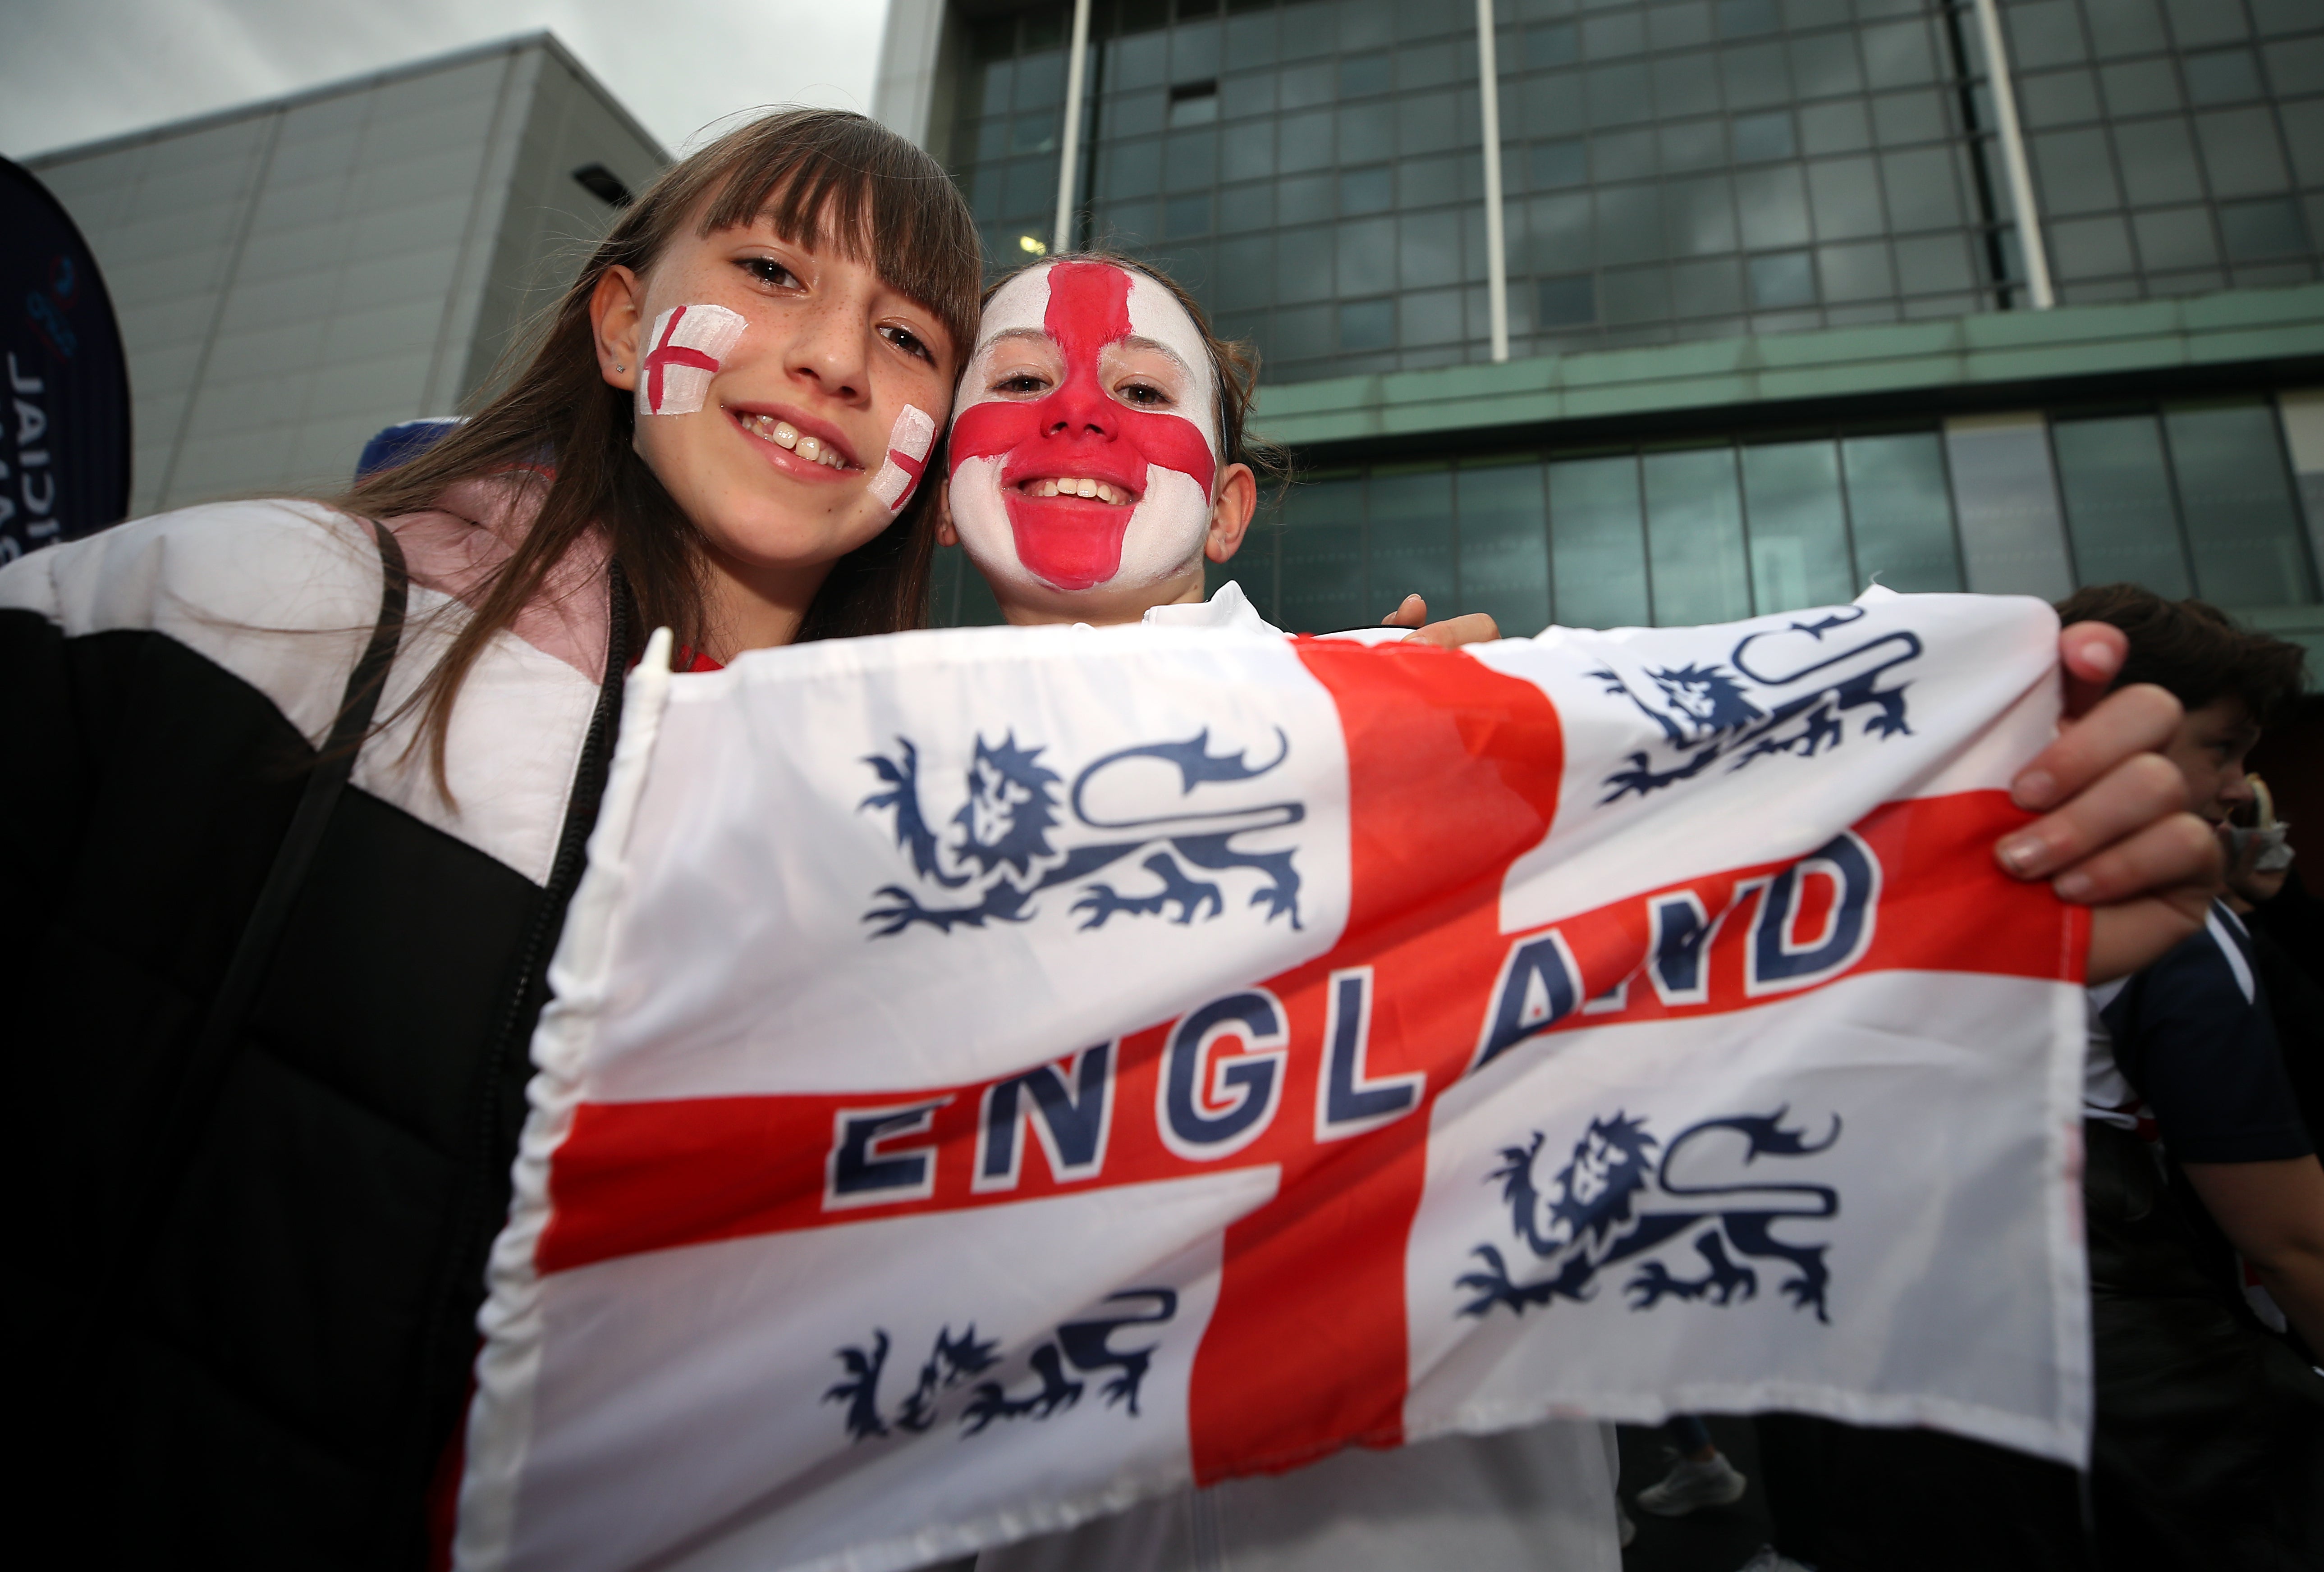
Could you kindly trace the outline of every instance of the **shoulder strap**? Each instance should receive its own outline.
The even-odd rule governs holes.
[[[372,722],[401,639],[407,608],[408,575],[404,556],[392,530],[370,520],[383,569],[381,607],[371,638],[349,676],[335,722],[308,773],[304,789],[203,1022],[201,1031],[177,1079],[167,1135],[159,1144],[142,1197],[137,1256],[197,1146],[294,904]]]

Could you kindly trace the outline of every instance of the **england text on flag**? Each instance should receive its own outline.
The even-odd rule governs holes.
[[[1760,1404],[1942,1427],[2071,1459],[2087,1445],[2082,1270],[2071,1219],[2080,915],[1994,869],[1988,844],[2015,817],[2000,786],[2052,726],[2054,623],[2038,603],[1967,597],[1891,597],[1713,629],[1552,633],[1466,653],[1164,630],[979,630],[807,645],[675,681],[650,662],[632,681],[613,786],[558,957],[511,1222],[496,1250],[459,1542],[467,1567],[900,1567],[1057,1526],[1186,1482],[1294,1466],[1333,1450],[1578,1414],[1626,1418]]]

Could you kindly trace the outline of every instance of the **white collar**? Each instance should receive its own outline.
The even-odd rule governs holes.
[[[1225,630],[1275,634],[1282,631],[1261,619],[1236,581],[1229,580],[1206,602],[1166,604],[1148,609],[1141,621],[1143,625]]]

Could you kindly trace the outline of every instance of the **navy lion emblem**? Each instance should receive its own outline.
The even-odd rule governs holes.
[[[1253,848],[1240,838],[1302,823],[1306,808],[1293,801],[1206,811],[1198,802],[1183,811],[1117,817],[1092,804],[1106,774],[1141,758],[1175,771],[1179,803],[1211,785],[1260,779],[1288,758],[1289,741],[1278,729],[1275,758],[1254,765],[1244,749],[1213,751],[1207,728],[1187,740],[1118,749],[1079,769],[1071,781],[1042,761],[1045,748],[1020,746],[1012,731],[998,744],[978,736],[960,806],[940,832],[923,809],[918,751],[908,739],[898,738],[898,752],[864,758],[887,788],[866,796],[861,806],[891,814],[896,846],[908,856],[918,887],[887,884],[863,918],[881,938],[921,924],[948,933],[956,926],[1028,920],[1038,893],[1061,885],[1082,884],[1073,907],[1084,932],[1118,916],[1161,916],[1183,925],[1220,917],[1228,904],[1220,882],[1199,875],[1244,871],[1259,878],[1248,904],[1300,928],[1295,848]],[[1139,853],[1152,883],[1125,890],[1093,876]]]
[[[1484,1264],[1455,1283],[1474,1295],[1462,1313],[1481,1317],[1501,1305],[1518,1314],[1562,1298],[1578,1301],[1592,1297],[1598,1274],[1620,1262],[1644,1256],[1687,1233],[1705,1271],[1696,1277],[1677,1276],[1659,1260],[1646,1260],[1625,1285],[1637,1310],[1673,1299],[1725,1305],[1755,1297],[1760,1282],[1749,1259],[1774,1260],[1790,1270],[1779,1288],[1797,1309],[1809,1309],[1828,1323],[1826,1246],[1778,1239],[1773,1230],[1779,1222],[1837,1217],[1839,1192],[1828,1185],[1793,1182],[1684,1183],[1673,1170],[1697,1165],[1712,1137],[1739,1138],[1741,1167],[1766,1157],[1805,1158],[1830,1149],[1840,1134],[1837,1114],[1820,1141],[1784,1124],[1787,1107],[1771,1113],[1706,1119],[1680,1131],[1655,1159],[1656,1141],[1641,1117],[1593,1118],[1566,1163],[1545,1181],[1536,1175],[1545,1136],[1536,1130],[1526,1145],[1503,1148],[1501,1165],[1488,1179],[1499,1183],[1514,1240],[1543,1264],[1546,1274],[1519,1282],[1499,1246],[1483,1243],[1470,1252]]]
[[[1880,684],[1884,675],[1922,654],[1919,636],[1901,629],[1868,639],[1827,639],[1864,618],[1865,608],[1849,606],[1811,621],[1749,633],[1735,646],[1727,661],[1617,672],[1609,664],[1589,674],[1607,684],[1605,693],[1625,696],[1657,726],[1676,758],[1658,768],[1648,751],[1630,753],[1625,768],[1606,777],[1601,806],[1633,794],[1642,796],[1702,774],[1724,758],[1731,771],[1777,753],[1806,758],[1840,746],[1847,735],[1846,712],[1869,708],[1860,732],[1878,740],[1909,733],[1904,683]]]

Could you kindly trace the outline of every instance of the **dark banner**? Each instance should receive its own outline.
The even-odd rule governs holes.
[[[0,356],[6,384],[0,397],[0,564],[56,540],[85,535],[120,519],[127,510],[130,486],[131,409],[125,363],[114,310],[93,257],[70,216],[32,174],[12,161],[0,158]]]

